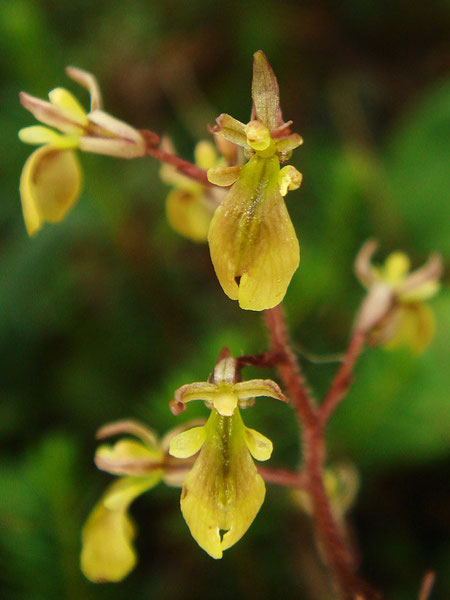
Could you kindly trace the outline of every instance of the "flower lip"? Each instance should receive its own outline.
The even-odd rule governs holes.
[[[184,481],[180,502],[183,515],[194,539],[212,558],[221,559],[223,551],[235,544],[245,533],[256,516],[263,502],[265,494],[264,481],[257,472],[252,456],[260,460],[268,460],[272,451],[272,443],[260,433],[245,427],[239,409],[234,412],[232,416],[222,416],[213,408],[207,423],[203,427],[192,429],[181,434],[172,440],[171,451],[175,456],[189,456],[200,451],[191,470]],[[225,460],[227,467],[222,468]]]

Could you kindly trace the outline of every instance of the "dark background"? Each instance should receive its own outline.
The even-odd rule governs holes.
[[[301,190],[288,195],[287,203],[301,243],[302,262],[287,293],[285,302],[297,350],[318,393],[323,392],[336,366],[331,359],[345,348],[353,314],[364,293],[351,271],[354,254],[369,235],[380,239],[379,261],[396,248],[408,251],[415,267],[422,264],[432,250],[448,251],[450,97],[448,28],[450,7],[446,1],[349,0],[345,2],[231,1],[219,5],[211,0],[148,2],[0,0],[0,95],[2,111],[0,244],[0,439],[0,596],[8,600],[99,599],[217,599],[326,598],[308,523],[288,491],[269,487],[265,503],[249,533],[217,563],[193,542],[178,509],[179,491],[161,486],[137,501],[132,511],[139,527],[139,566],[121,585],[89,584],[78,570],[79,529],[110,478],[92,465],[95,430],[105,422],[126,417],[140,418],[162,434],[176,424],[206,412],[199,404],[175,420],[166,406],[176,388],[187,382],[206,379],[223,344],[236,353],[262,352],[266,342],[260,314],[242,311],[224,295],[215,277],[206,246],[192,244],[171,231],[164,217],[164,201],[169,189],[158,180],[159,165],[149,159],[122,161],[88,154],[80,156],[85,174],[84,190],[78,203],[61,226],[48,226],[32,241],[25,234],[18,193],[20,170],[31,149],[18,142],[17,129],[35,123],[17,102],[20,89],[44,98],[52,87],[67,86],[87,105],[87,94],[64,77],[64,65],[73,64],[95,72],[103,89],[106,111],[135,125],[171,135],[180,155],[190,159],[195,141],[207,137],[206,124],[223,111],[245,122],[249,119],[252,52],[264,49],[279,79],[284,115],[306,139],[291,161],[305,175]],[[425,354],[418,358],[405,351],[370,350],[360,361],[356,384],[331,424],[329,461],[351,460],[359,471],[362,486],[350,519],[361,550],[363,574],[393,600],[414,599],[425,570],[437,570],[436,600],[450,597],[449,497],[448,493],[450,430],[448,347],[450,308],[448,292],[443,291],[431,302],[438,324],[436,337]],[[244,418],[274,441],[273,465],[296,467],[299,449],[292,409],[264,399]]]

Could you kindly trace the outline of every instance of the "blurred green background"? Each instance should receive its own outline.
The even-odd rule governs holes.
[[[87,94],[65,78],[63,68],[70,63],[95,72],[101,84],[107,111],[135,125],[170,135],[181,155],[192,159],[192,148],[221,111],[249,120],[252,52],[264,49],[279,79],[284,115],[306,139],[291,161],[304,173],[303,187],[286,199],[302,245],[302,263],[289,289],[285,304],[302,364],[320,394],[337,367],[326,356],[344,350],[353,315],[363,293],[352,272],[353,257],[367,236],[380,239],[380,261],[393,249],[406,249],[417,267],[433,250],[448,251],[450,95],[447,1],[349,0],[342,2],[238,1],[219,3],[211,0],[174,1],[0,0],[0,93],[2,112],[0,248],[0,440],[0,597],[7,600],[100,599],[214,599],[328,598],[308,521],[295,506],[288,491],[269,487],[264,507],[246,537],[216,563],[193,542],[178,510],[179,491],[160,486],[136,502],[132,512],[139,526],[139,566],[121,585],[95,585],[86,581],[78,568],[80,527],[110,478],[94,469],[95,430],[105,422],[128,417],[141,419],[162,433],[176,424],[206,412],[199,404],[175,420],[166,405],[178,385],[206,379],[223,344],[237,354],[263,351],[266,341],[260,314],[242,311],[220,291],[205,246],[193,245],[170,230],[163,211],[168,189],[158,180],[159,165],[148,158],[129,162],[88,154],[81,156],[85,177],[84,191],[76,207],[60,226],[48,226],[32,241],[25,234],[18,193],[19,172],[31,149],[19,143],[16,130],[35,121],[17,102],[20,89],[44,98],[52,87],[67,85],[87,105]],[[450,598],[449,463],[450,431],[448,348],[450,321],[449,292],[444,290],[432,303],[438,323],[437,337],[422,357],[372,350],[359,362],[356,385],[334,418],[330,435],[330,461],[351,460],[360,471],[361,491],[350,518],[353,534],[361,548],[361,572],[391,599],[414,599],[425,570],[438,571],[434,599]],[[275,441],[272,465],[296,467],[299,449],[292,409],[264,399],[244,418]],[[325,358],[312,363],[311,355]]]

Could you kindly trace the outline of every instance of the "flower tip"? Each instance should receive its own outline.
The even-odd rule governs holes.
[[[374,278],[372,270],[371,260],[379,245],[378,241],[370,237],[363,245],[356,256],[354,266],[355,273],[361,282],[367,287],[372,283]]]
[[[254,52],[253,57],[253,61],[255,62],[264,63],[270,67],[270,65],[266,55],[264,51],[262,50],[258,50]]]
[[[25,91],[21,91],[20,93],[19,91],[19,100],[22,105],[25,108],[29,110],[29,106],[31,106],[33,97]]]
[[[185,403],[180,401],[174,400],[173,400],[169,402],[169,407],[171,411],[174,416],[177,416],[183,412],[186,408],[186,407]]]

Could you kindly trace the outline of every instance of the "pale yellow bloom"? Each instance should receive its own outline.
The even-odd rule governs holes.
[[[222,200],[224,195],[223,190],[206,186],[178,172],[172,165],[165,164],[161,167],[160,176],[164,182],[174,187],[167,197],[166,204],[166,213],[169,224],[178,233],[195,242],[206,242],[210,223],[215,210]],[[200,141],[195,147],[195,163],[204,170],[217,166],[221,161],[213,145],[207,141]],[[168,140],[162,143],[168,148]]]
[[[104,444],[98,448],[94,459],[99,469],[122,477],[110,485],[87,519],[82,531],[81,569],[87,578],[95,582],[116,582],[121,580],[134,568],[137,558],[133,543],[135,535],[135,528],[128,512],[129,506],[138,496],[154,487],[162,480],[169,486],[181,486],[190,465],[188,461],[176,461],[168,455],[169,443],[173,436],[179,432],[180,428],[167,434],[160,443],[152,431],[133,421],[125,421],[104,426],[98,433],[96,437],[103,438],[118,434],[126,433],[138,437],[139,441],[128,438],[122,439],[112,446]]]
[[[280,163],[288,160],[293,150],[302,143],[302,138],[290,130],[291,122],[283,122],[279,102],[279,91],[276,78],[263,52],[259,51],[254,56],[252,92],[253,103],[252,120],[246,125],[226,114],[219,115],[214,132],[229,141],[244,148],[248,163],[241,168],[237,167],[215,168],[208,171],[208,179],[216,185],[233,186],[214,215],[208,234],[211,257],[220,284],[230,298],[238,301],[241,308],[256,311],[272,308],[282,301],[291,279],[299,264],[300,254],[298,240],[283,199],[289,190],[297,189],[301,185],[302,176],[292,165],[280,169]]]
[[[258,460],[268,460],[272,452],[272,443],[266,437],[254,430],[245,427],[237,407],[231,416],[223,416],[214,407],[206,425],[186,431],[173,438],[170,445],[170,452],[174,457],[187,458],[200,451],[192,469],[186,477],[183,485],[180,503],[182,512],[192,535],[199,545],[212,557],[218,559],[222,557],[223,551],[231,547],[244,535],[256,516],[264,500],[265,494],[265,485],[254,464],[252,456]]]
[[[409,347],[414,353],[420,353],[428,346],[434,334],[435,326],[433,313],[425,302],[437,293],[440,286],[439,279],[442,273],[442,262],[439,255],[432,255],[422,268],[410,272],[410,261],[407,255],[401,252],[395,252],[388,256],[382,267],[375,267],[370,263],[377,246],[376,242],[370,241],[363,246],[356,259],[355,267],[358,277],[368,290],[368,294],[357,317],[355,327],[370,334],[371,343],[382,345],[389,350],[404,346]]]
[[[177,413],[185,409],[185,404],[193,400],[203,400],[212,410],[206,425],[184,431],[172,438],[169,451],[172,456],[186,459],[200,452],[184,482],[180,502],[183,515],[194,538],[203,549],[214,558],[221,558],[223,551],[235,544],[245,533],[261,507],[265,494],[265,486],[251,458],[262,461],[270,459],[273,447],[271,441],[258,432],[245,426],[238,407],[245,408],[252,404],[255,397],[266,396],[287,401],[276,383],[269,380],[238,381],[240,377],[237,360],[228,355],[218,361],[208,381],[185,385],[177,390],[172,405],[173,412]]]
[[[89,90],[91,98],[91,107],[89,112],[85,111],[72,94],[63,88],[56,88],[49,93],[49,102],[34,97],[24,92],[20,93],[20,99],[24,107],[46,126],[39,125],[24,128],[19,131],[19,137],[23,142],[41,146],[26,161],[20,180],[20,192],[25,223],[29,236],[36,234],[45,222],[53,223],[61,221],[74,204],[80,194],[82,177],[75,149],[125,158],[133,158],[144,155],[146,146],[144,138],[137,130],[101,110],[102,103],[101,95],[95,78],[88,72],[69,66],[66,71],[69,76]]]

